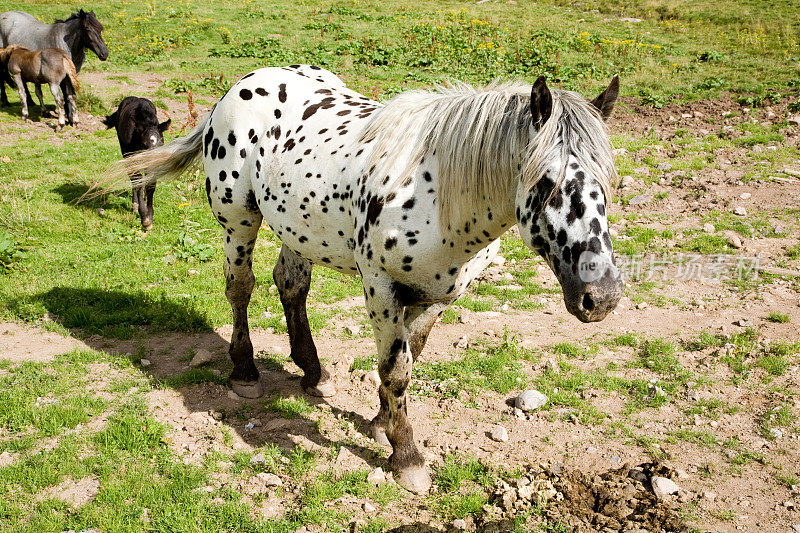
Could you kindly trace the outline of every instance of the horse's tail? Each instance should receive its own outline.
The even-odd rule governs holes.
[[[77,76],[77,72],[74,64],[65,54],[62,58],[63,66],[66,71],[66,75],[69,82],[72,86],[74,92],[79,91],[80,84]]]
[[[193,170],[199,166],[203,143],[203,131],[210,117],[209,113],[188,135],[174,140],[169,143],[159,147],[140,151],[114,163],[90,191],[99,194],[112,189],[119,189],[130,183],[131,176],[137,176],[134,180],[134,187],[154,183],[158,180],[176,178],[188,170]]]

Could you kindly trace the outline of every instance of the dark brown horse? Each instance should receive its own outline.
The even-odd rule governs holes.
[[[18,89],[22,106],[22,117],[27,121],[29,116],[27,99],[25,93],[27,81],[34,83],[42,114],[44,113],[44,105],[41,87],[42,82],[48,84],[55,100],[58,117],[58,125],[60,130],[65,125],[65,108],[74,112],[76,108],[75,94],[79,87],[75,66],[64,51],[56,48],[33,51],[17,45],[12,45],[0,49],[0,63],[10,75]],[[70,89],[67,93],[69,101],[65,102],[60,89],[63,82]]]

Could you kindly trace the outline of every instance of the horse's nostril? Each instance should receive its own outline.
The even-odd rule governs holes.
[[[583,306],[586,311],[590,312],[594,310],[595,304],[590,294],[586,293],[583,297]]]

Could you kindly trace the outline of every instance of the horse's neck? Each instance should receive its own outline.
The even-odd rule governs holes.
[[[83,62],[85,58],[85,47],[82,24],[80,20],[74,20],[66,22],[54,24],[54,33],[59,36],[59,41],[65,43],[66,46],[58,46],[69,53],[77,71],[80,71]]]
[[[463,244],[475,240],[477,236],[485,245],[497,239],[516,223],[515,206],[516,183],[510,179],[508,185],[492,191],[491,196],[479,199],[468,208],[462,207],[453,211],[451,222],[443,229],[447,237]],[[473,245],[465,248],[474,249]]]

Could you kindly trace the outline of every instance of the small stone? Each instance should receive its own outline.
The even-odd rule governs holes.
[[[347,334],[353,336],[357,336],[359,335],[361,331],[361,327],[357,325],[354,325],[350,326],[344,326],[343,331]]]
[[[642,310],[642,309],[646,309],[648,306],[647,302],[641,302],[636,305],[636,308]]]
[[[746,216],[747,212],[745,208],[740,206],[736,206],[738,207],[734,208],[733,213],[738,216]]]
[[[496,425],[491,428],[490,435],[491,439],[497,442],[507,442],[509,439],[508,430],[507,432],[506,428],[500,425]]]
[[[615,455],[610,458],[611,465],[617,465],[621,463],[623,461],[622,460],[619,456]]]
[[[371,504],[371,503],[367,501],[366,503],[365,501],[362,507],[365,512],[370,514],[375,512],[376,510],[375,506]]]
[[[278,291],[278,289],[276,285],[271,285],[268,290],[268,293],[272,295],[276,294]]]
[[[709,223],[705,223],[703,226],[703,231],[710,234],[715,232],[716,230],[715,226],[713,224]]]
[[[457,519],[453,521],[453,528],[454,528],[458,530],[466,530],[467,525],[465,520],[463,519]]]
[[[363,382],[369,384],[373,388],[377,388],[380,383],[380,378],[379,374],[377,370],[372,370],[366,373],[365,373],[362,379]]]
[[[787,119],[788,124],[791,126],[796,126],[794,127],[800,126],[800,115],[793,115]]]
[[[460,349],[467,349],[469,346],[469,342],[467,338],[462,336],[455,342],[453,344],[454,347]]]
[[[255,465],[262,466],[266,465],[266,459],[263,453],[259,453],[252,456],[249,461],[251,465]]]
[[[717,495],[715,492],[711,491],[705,491],[701,493],[701,497],[706,500],[710,502],[716,501]]]
[[[536,390],[526,390],[518,395],[515,400],[515,406],[523,411],[532,411],[545,405],[548,401],[548,397]]]
[[[653,199],[653,195],[648,192],[643,194],[632,197],[629,201],[629,205],[634,206],[639,205],[643,205],[649,202]]]
[[[769,433],[772,438],[778,439],[782,437],[783,433],[780,429],[776,428],[771,428]]]
[[[668,478],[658,476],[654,476],[651,480],[652,487],[655,494],[658,499],[664,499],[666,496],[678,493],[681,489],[676,483]]]
[[[367,479],[368,482],[373,485],[379,485],[386,481],[386,475],[381,467],[377,467],[368,474]]]
[[[140,361],[141,366],[146,367],[147,367],[151,366],[152,362],[148,359],[142,358]]]
[[[724,233],[724,234],[729,245],[735,249],[739,249],[743,246],[740,237],[733,231],[729,230]]]
[[[593,446],[591,446],[587,448],[586,453],[591,455],[597,453],[597,448]]]
[[[793,524],[792,526],[792,530],[797,533],[800,533],[800,524]]]
[[[236,401],[240,401],[242,398],[232,390],[229,390],[227,395],[228,395],[229,398]]]
[[[104,209],[102,208],[98,208],[94,211],[96,211],[98,215],[103,215],[104,213]]]
[[[207,363],[213,360],[214,356],[210,351],[203,348],[198,348],[195,353],[195,355],[192,359],[190,363],[190,367],[197,367]]]
[[[740,318],[734,322],[734,325],[741,327],[748,327],[752,326],[752,320],[751,320],[747,318]]]
[[[740,195],[740,198],[744,200],[751,198],[751,193],[749,193],[745,192]]]
[[[283,485],[282,479],[278,476],[272,473],[265,473],[263,472],[255,475],[264,482],[267,487],[279,487]]]

